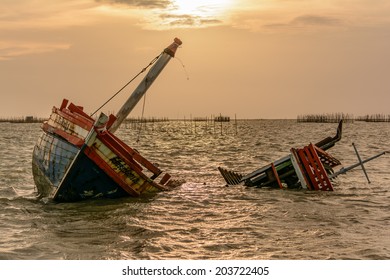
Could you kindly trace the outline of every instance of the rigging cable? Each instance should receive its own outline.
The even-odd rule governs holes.
[[[143,104],[141,116],[139,130],[138,128],[137,138],[136,142],[138,143],[140,141],[140,137],[142,129],[144,117],[145,106],[146,102],[146,92],[143,97]],[[187,71],[186,70],[185,66],[181,59],[178,58],[178,57],[174,57],[178,60],[182,67],[186,76],[187,80],[189,80],[189,76]],[[145,121],[145,126],[146,124],[146,119]]]
[[[175,58],[181,65],[183,69],[185,75],[188,81],[190,79],[189,75],[186,69],[184,64],[180,58],[176,57]]]
[[[155,63],[162,54],[161,52],[157,57],[156,57],[145,67],[137,74],[128,82],[120,89],[111,97],[90,115],[91,116],[95,115],[100,109],[101,109],[109,102],[115,97],[123,90],[133,81],[141,74],[146,71],[149,67]]]

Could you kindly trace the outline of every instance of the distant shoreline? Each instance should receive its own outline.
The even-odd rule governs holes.
[[[278,118],[270,119],[266,118],[246,119],[234,118],[233,120],[226,116],[222,117],[221,116],[213,118],[206,117],[202,118],[201,117],[189,118],[178,119],[176,118],[170,119],[166,117],[163,118],[159,117],[148,117],[142,118],[138,117],[136,118],[132,117],[125,120],[125,123],[153,123],[174,121],[195,122],[231,122],[240,121],[269,120],[295,120],[302,123],[338,123],[341,119],[347,122],[361,121],[362,122],[390,122],[390,115],[381,114],[377,114],[367,115],[355,117],[353,115],[345,114],[311,114],[309,115],[299,115],[295,118]],[[48,120],[48,118],[35,117],[31,116],[21,117],[0,117],[0,123],[42,123]]]
[[[0,123],[41,123],[47,120],[47,118],[43,118],[33,117],[27,116],[29,117],[20,117],[4,118],[0,118]]]

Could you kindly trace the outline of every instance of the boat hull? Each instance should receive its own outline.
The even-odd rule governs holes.
[[[54,193],[62,179],[66,171],[75,157],[79,150],[79,148],[75,146],[55,135],[45,132],[43,132],[36,144],[33,151],[32,165],[32,169],[34,181],[37,187],[39,196],[43,197],[50,196]]]
[[[127,196],[139,196],[146,193],[153,193],[169,189],[166,184],[169,183],[170,175],[166,173],[158,183],[154,181],[163,173],[159,168],[151,163],[137,152],[128,146],[106,128],[113,122],[115,117],[108,117],[103,114],[95,121],[83,112],[81,107],[71,104],[67,107],[67,101],[64,101],[60,108],[54,107],[49,120],[42,125],[43,132],[36,144],[33,151],[32,166],[34,179],[40,197],[48,197],[60,202],[75,201],[93,198],[117,198]]]
[[[116,198],[128,196],[130,195],[119,186],[96,164],[84,154],[83,150],[81,150],[77,155],[77,159],[72,163],[71,167],[67,170],[66,175],[61,182],[60,188],[56,187],[53,197],[56,201],[62,202],[82,200],[92,198]]]

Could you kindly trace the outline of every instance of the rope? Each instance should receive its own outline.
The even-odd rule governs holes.
[[[188,81],[190,79],[189,76],[189,75],[186,69],[184,64],[180,58],[176,57],[175,58],[178,62],[179,60],[179,62],[181,65],[183,69],[185,75]]]
[[[128,82],[112,96],[104,103],[89,116],[92,116],[94,115],[101,109],[115,97],[123,90],[133,81],[141,74],[146,71],[149,67],[155,63],[162,54],[161,52],[157,57],[156,57],[145,67],[137,74]]]

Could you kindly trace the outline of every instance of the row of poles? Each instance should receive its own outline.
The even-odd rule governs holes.
[[[205,134],[218,134],[222,135],[231,134],[238,135],[238,128],[237,119],[235,115],[234,122],[226,118],[221,121],[221,118],[207,118],[194,118],[190,117],[189,119],[185,118],[181,120],[170,120],[166,118],[129,119],[125,120],[123,127],[126,129],[133,129],[139,131],[158,131],[170,129],[178,132],[179,129],[181,133],[188,134],[202,135]],[[163,126],[164,123],[174,123],[175,121],[175,125],[169,126]]]

